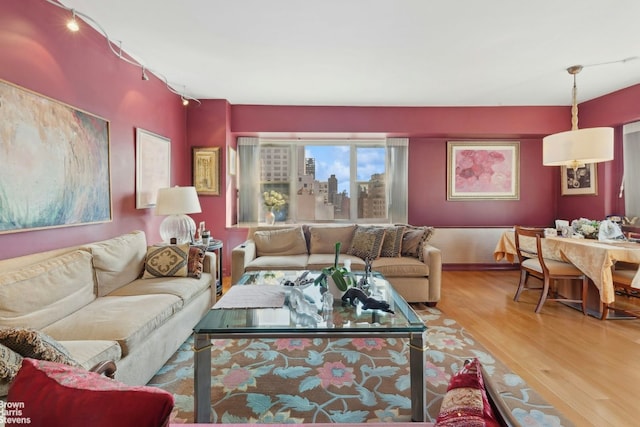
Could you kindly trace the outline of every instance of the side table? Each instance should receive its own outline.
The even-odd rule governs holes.
[[[217,262],[218,266],[215,279],[216,281],[216,293],[217,297],[222,297],[222,278],[223,270],[222,272],[223,264],[223,249],[223,244],[222,240],[211,239],[208,246],[206,250],[209,252],[216,252]]]

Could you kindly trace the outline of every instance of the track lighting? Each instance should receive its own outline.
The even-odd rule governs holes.
[[[79,30],[79,26],[76,20],[76,14],[75,10],[72,10],[72,18],[68,21],[66,25],[69,30],[73,32],[78,32]]]
[[[148,75],[146,74],[145,67],[142,67],[142,72],[141,79],[144,81],[148,81],[149,79]]]
[[[181,96],[181,98],[183,106],[188,106],[189,102],[189,100],[183,96]]]

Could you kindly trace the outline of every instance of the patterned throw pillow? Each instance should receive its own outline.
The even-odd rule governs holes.
[[[441,408],[434,427],[500,427],[496,419],[487,397],[479,361],[477,358],[466,363],[460,371],[452,376],[446,393],[441,404]]]
[[[169,277],[187,277],[188,270],[189,244],[175,245],[150,246],[147,251],[145,262],[145,269],[142,278]]]
[[[419,259],[420,261],[424,261],[423,250],[424,246],[430,239],[434,231],[434,227],[418,227],[409,225],[405,225],[405,230],[403,235],[401,251],[402,256],[414,257]]]
[[[371,260],[376,259],[380,256],[380,254],[385,233],[385,229],[381,227],[366,227],[358,226],[355,232],[349,249],[348,249],[347,254],[356,256],[363,259],[370,258]]]
[[[405,226],[393,226],[385,229],[385,234],[380,255],[382,257],[400,257],[403,237]]]
[[[206,247],[200,246],[192,246],[189,248],[188,263],[188,277],[192,277],[197,279],[201,278],[203,270],[203,265],[206,249]]]
[[[0,343],[0,397],[7,396],[9,385],[13,380],[17,374],[21,366],[23,358],[22,356]]]
[[[60,363],[72,366],[80,366],[80,364],[74,360],[66,348],[54,339],[42,332],[33,329],[17,328],[2,328],[0,331],[0,344],[5,346],[14,351],[23,357],[28,358],[44,360]]]
[[[65,427],[81,426],[104,427],[116,426],[123,427],[147,427],[167,425],[174,403],[173,394],[156,387],[142,386],[130,386],[87,370],[39,360],[24,359],[22,366],[9,390],[7,402],[20,402],[21,413],[7,416],[7,425],[19,422],[14,417],[29,419],[31,425]]]

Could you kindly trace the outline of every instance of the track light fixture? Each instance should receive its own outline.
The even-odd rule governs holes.
[[[142,70],[141,79],[144,81],[148,81],[149,79],[148,75],[146,73],[145,68],[143,65]]]
[[[75,10],[72,9],[72,17],[69,21],[68,20],[66,25],[69,30],[73,32],[78,32],[79,30],[79,26],[76,20],[76,14]]]
[[[189,100],[183,96],[181,96],[181,98],[183,106],[188,106],[189,104]]]

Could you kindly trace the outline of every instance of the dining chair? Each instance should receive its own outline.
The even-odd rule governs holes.
[[[620,294],[628,297],[640,297],[640,289],[632,287],[632,281],[637,272],[640,265],[636,264],[624,263],[616,262],[612,267],[612,272],[613,286],[617,296]],[[602,303],[601,319],[607,319],[609,310],[614,310],[635,317],[640,317],[640,309],[635,309],[623,308],[619,306],[615,306],[615,300],[613,304]]]
[[[557,301],[575,303],[580,303],[583,314],[587,314],[586,305],[589,278],[573,264],[543,257],[542,246],[542,241],[545,237],[543,228],[515,226],[515,243],[521,271],[519,284],[513,300],[517,302],[523,290],[541,290],[541,294],[534,312],[539,313],[546,301]],[[557,292],[557,280],[579,281],[581,285],[581,299],[575,299],[564,297]],[[534,238],[536,243],[535,247],[521,246],[521,237]],[[542,287],[529,287],[528,282],[530,276],[534,276],[542,281]]]

